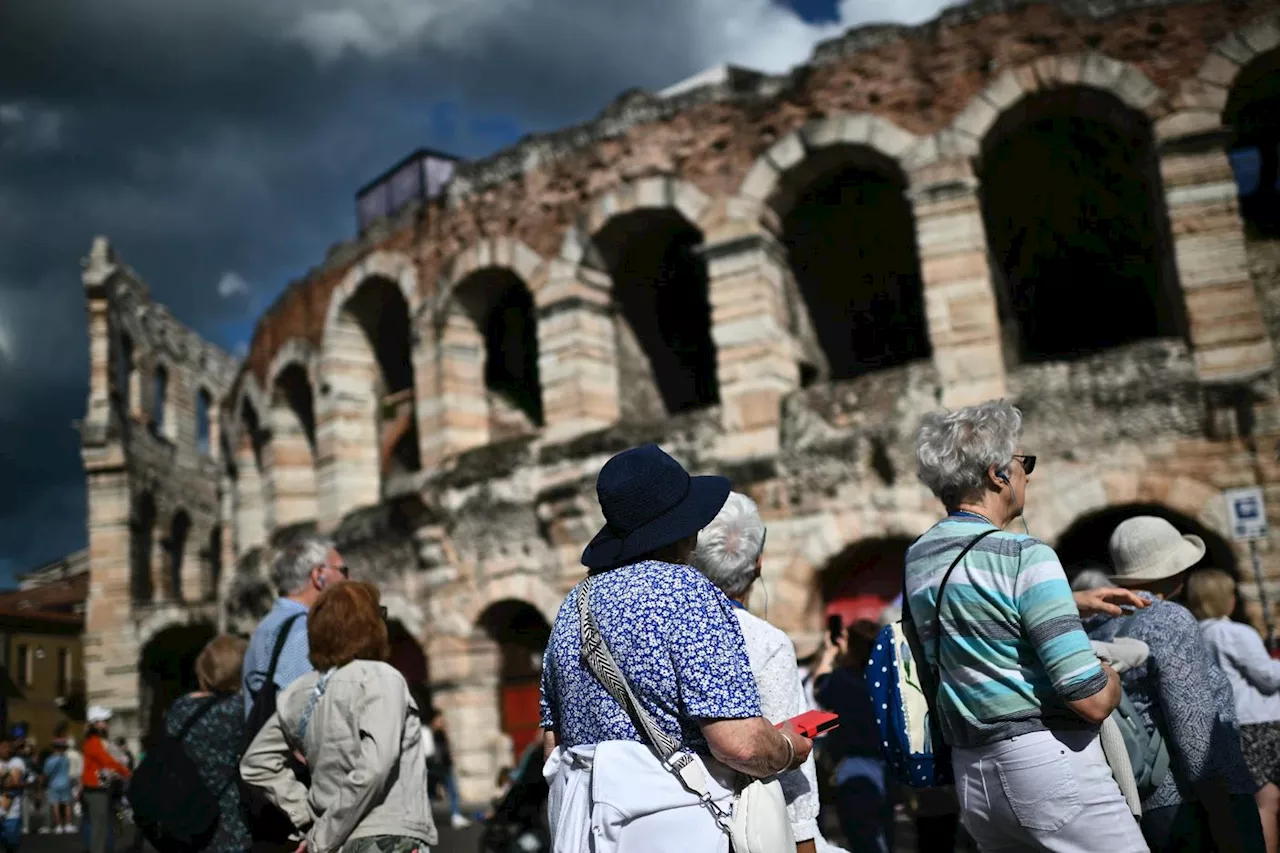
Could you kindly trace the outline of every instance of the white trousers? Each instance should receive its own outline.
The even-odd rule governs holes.
[[[963,825],[984,853],[1011,853],[1015,851],[1053,851],[1057,853],[1147,853],[1148,846],[1112,775],[1095,732],[1036,732],[975,749],[955,749],[952,756]]]

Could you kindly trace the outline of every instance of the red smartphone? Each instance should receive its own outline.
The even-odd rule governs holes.
[[[826,733],[839,726],[839,715],[819,710],[811,710],[789,720],[795,730],[804,737],[811,739]],[[784,724],[779,723],[778,727]]]

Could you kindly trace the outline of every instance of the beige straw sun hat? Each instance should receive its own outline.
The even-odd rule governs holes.
[[[1135,516],[1119,524],[1110,537],[1109,548],[1113,569],[1112,582],[1120,586],[1161,580],[1181,574],[1199,562],[1207,552],[1203,538],[1193,534],[1180,534],[1170,522],[1162,518],[1151,516]]]

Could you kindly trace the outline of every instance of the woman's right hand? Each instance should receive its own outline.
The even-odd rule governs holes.
[[[796,731],[789,720],[778,728],[781,733],[791,744],[794,750],[794,758],[785,769],[790,770],[797,769],[803,765],[811,753],[813,744],[812,740],[802,735]]]

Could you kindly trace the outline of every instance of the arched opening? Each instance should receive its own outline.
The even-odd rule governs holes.
[[[149,492],[133,496],[130,517],[130,584],[132,601],[141,604],[150,603],[154,597],[154,589],[152,571],[156,518],[156,508],[153,496]]]
[[[513,414],[529,426],[541,428],[543,421],[541,388],[539,380],[536,313],[531,293],[525,283],[512,271],[500,268],[485,268],[470,275],[457,288],[458,301],[484,338],[484,384],[489,396],[490,424],[491,437],[496,439],[514,430],[508,424]]]
[[[624,418],[630,415],[653,419],[719,403],[715,345],[712,340],[707,266],[698,250],[704,235],[674,209],[644,209],[614,217],[598,233],[593,241],[602,263],[613,284],[613,297],[618,308],[619,374]]]
[[[826,618],[839,617],[844,626],[849,627],[864,622],[879,624],[885,608],[900,602],[905,554],[913,540],[901,537],[887,537],[860,541],[850,545],[827,561],[817,574],[818,589]]]
[[[499,658],[498,682],[501,729],[511,740],[514,755],[520,756],[526,747],[538,738],[540,730],[540,684],[543,654],[550,636],[550,627],[540,612],[530,604],[516,600],[503,600],[488,607],[480,617],[480,625],[490,640],[498,646]]]
[[[185,510],[178,510],[171,519],[169,535],[166,542],[169,595],[170,600],[180,602],[184,600],[183,585],[183,573],[186,549],[192,524],[190,517]]]
[[[1012,363],[1068,359],[1145,339],[1183,336],[1186,328],[1158,162],[1149,120],[1108,92],[1075,86],[1028,96],[1001,116],[984,141],[980,174],[983,213],[995,275],[1000,279],[998,298],[1006,339],[1006,358]]]
[[[154,434],[162,436],[167,434],[168,427],[166,413],[169,375],[166,366],[162,365],[157,365],[154,371],[151,416],[151,423]]]
[[[223,568],[223,529],[221,524],[215,524],[210,532],[205,555],[207,586],[205,592],[206,600],[218,600]]]
[[[277,528],[315,519],[318,513],[315,450],[315,419],[312,387],[305,368],[297,363],[286,366],[277,376],[272,391],[270,416],[271,420],[270,464],[273,482],[274,520]]]
[[[238,547],[241,552],[265,544],[268,530],[262,469],[263,433],[257,412],[246,397],[241,406],[239,417],[238,441],[234,456],[235,513]]]
[[[390,649],[389,663],[398,670],[405,679],[409,689],[423,715],[427,714],[432,704],[429,668],[427,658],[420,644],[401,621],[392,618],[387,624]]]
[[[1241,214],[1253,235],[1266,238],[1280,238],[1280,50],[1273,50],[1253,60],[1239,73],[1223,113],[1223,124],[1231,128],[1229,151],[1238,189]]]
[[[199,688],[194,669],[195,661],[206,644],[216,634],[213,626],[206,624],[172,626],[159,632],[143,647],[139,664],[141,695],[140,719],[143,727],[144,748],[162,730],[165,714],[175,699]]]
[[[198,452],[202,455],[210,455],[212,446],[211,425],[211,417],[212,399],[210,395],[204,388],[197,392],[195,409],[196,425],[196,443]]]
[[[824,365],[805,365],[807,375],[838,381],[930,356],[913,211],[905,193],[907,180],[895,161],[862,146],[836,146],[812,155],[784,179],[775,207],[783,216],[782,238]]]
[[[132,402],[132,390],[134,367],[134,346],[131,336],[121,331],[118,340],[118,349],[116,354],[114,378],[120,413],[123,418],[128,418],[131,413]]]
[[[398,474],[417,471],[420,466],[408,302],[396,283],[384,278],[376,277],[365,280],[340,309],[335,325],[326,336],[325,345],[329,374],[325,377],[335,398],[333,404],[341,423],[338,454],[347,458],[336,463],[344,469],[338,515],[378,501],[388,480]]]
[[[1220,568],[1239,578],[1239,572],[1236,557],[1231,545],[1221,536],[1193,519],[1160,504],[1128,504],[1103,509],[1083,516],[1075,521],[1059,536],[1055,549],[1064,568],[1071,577],[1084,568],[1109,567],[1111,563],[1108,546],[1111,535],[1120,523],[1135,516],[1148,515],[1166,519],[1182,533],[1199,535],[1207,545],[1206,557],[1196,568],[1209,567]]]

